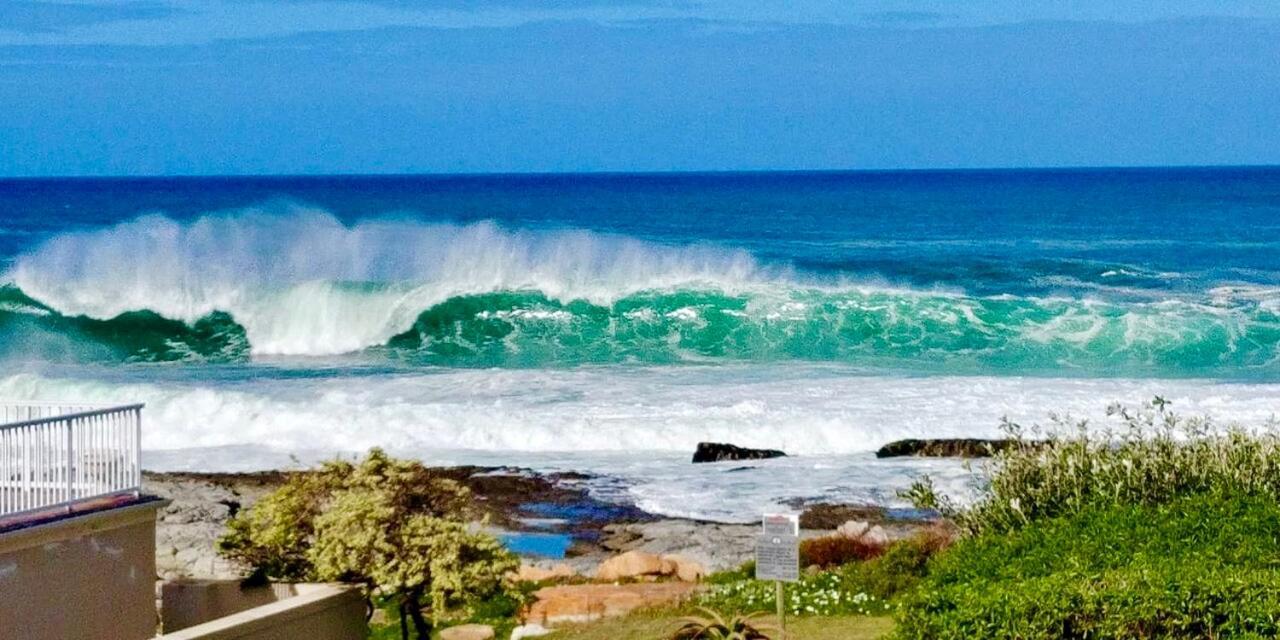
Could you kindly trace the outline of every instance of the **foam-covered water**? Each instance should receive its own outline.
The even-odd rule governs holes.
[[[29,399],[77,398],[96,401],[138,398],[147,402],[146,465],[156,469],[242,470],[288,467],[380,445],[439,464],[522,465],[545,471],[572,470],[601,474],[593,489],[658,513],[725,520],[746,520],[761,509],[793,506],[796,500],[903,504],[896,494],[925,472],[953,496],[972,496],[974,477],[958,461],[875,460],[870,451],[887,441],[902,437],[995,436],[1001,416],[1030,423],[1051,407],[1105,424],[1102,408],[1110,401],[1136,402],[1162,393],[1183,411],[1212,413],[1225,419],[1260,425],[1280,406],[1280,385],[1184,380],[1176,381],[977,377],[873,377],[836,366],[745,366],[647,369],[605,368],[545,371],[447,371],[424,377],[402,372],[321,375],[280,369],[267,373],[230,370],[196,379],[170,378],[160,382],[97,376],[87,379],[27,374],[0,379],[0,396]],[[728,440],[750,446],[783,448],[797,457],[760,463],[689,465],[690,452],[699,440]]]
[[[1029,422],[1055,410],[1100,417],[1107,403],[1163,395],[1183,411],[1209,411],[1224,420],[1260,423],[1272,415],[1280,390],[1280,171],[1272,169],[645,176],[542,176],[1,181],[0,398],[147,402],[147,465],[168,468],[261,468],[379,445],[436,462],[502,463],[602,473],[598,488],[664,513],[734,519],[799,498],[894,503],[896,492],[925,470],[964,492],[973,478],[947,461],[876,461],[869,452],[898,437],[992,436],[1002,415]],[[686,458],[702,439],[784,449],[797,457],[752,465],[693,467]]]
[[[954,461],[876,460],[871,453],[886,441],[910,437],[996,437],[1002,416],[1028,423],[1043,419],[1046,406],[1105,425],[1104,406],[1112,401],[1137,403],[1161,393],[1182,411],[1201,412],[1249,424],[1265,423],[1280,405],[1280,384],[1068,378],[896,376],[871,375],[836,365],[751,365],[647,368],[603,367],[561,370],[444,370],[425,375],[399,371],[298,372],[284,367],[263,371],[229,368],[156,380],[134,374],[22,374],[0,378],[0,397],[39,400],[74,398],[101,403],[130,398],[147,402],[146,461],[149,469],[247,470],[288,466],[379,446],[441,464],[506,464],[546,470],[579,470],[606,476],[596,488],[662,513],[733,520],[792,499],[828,500],[901,504],[895,493],[926,472],[960,495],[968,495],[971,477]],[[797,457],[751,464],[690,465],[691,451],[702,440],[730,441],[749,446],[785,449]]]

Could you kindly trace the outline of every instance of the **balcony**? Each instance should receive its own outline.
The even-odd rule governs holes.
[[[140,449],[142,404],[99,406],[69,404],[24,403],[0,405],[0,531],[76,512],[114,505],[139,498],[141,489]]]

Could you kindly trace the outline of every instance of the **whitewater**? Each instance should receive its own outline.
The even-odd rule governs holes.
[[[80,343],[82,359],[235,361],[258,356],[334,356],[384,348],[384,355],[442,366],[558,366],[589,363],[816,360],[956,373],[1081,371],[1179,375],[1274,372],[1280,340],[1280,295],[1258,296],[1258,289],[1214,289],[1212,300],[1172,297],[1121,304],[1093,298],[980,296],[942,290],[916,290],[825,274],[798,274],[789,264],[764,266],[747,251],[706,245],[670,246],[582,230],[529,231],[504,229],[490,220],[463,226],[378,218],[347,225],[328,213],[294,208],[285,213],[247,212],[204,216],[185,224],[154,214],[94,232],[61,234],[14,261],[0,295],[0,309],[12,333],[21,331],[27,349],[40,350],[42,340],[65,352],[67,339]]]
[[[241,470],[289,467],[379,446],[438,464],[501,464],[595,473],[594,491],[662,514],[747,521],[761,510],[823,500],[901,505],[897,492],[925,473],[959,495],[972,494],[982,478],[954,460],[877,460],[872,452],[891,440],[910,437],[995,437],[1003,417],[1030,425],[1057,411],[1105,425],[1107,404],[1165,397],[1179,410],[1252,425],[1268,423],[1280,398],[1280,231],[1280,171],[1154,170],[1148,173],[1096,172],[650,176],[199,179],[1,182],[0,397],[13,400],[146,401],[145,465],[152,469]],[[691,450],[706,440],[786,450],[792,457],[743,465],[690,465]]]

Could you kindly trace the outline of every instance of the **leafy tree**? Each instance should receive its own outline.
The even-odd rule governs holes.
[[[428,638],[432,627],[423,610],[437,616],[449,606],[473,601],[502,590],[502,576],[517,567],[517,560],[492,536],[473,530],[467,523],[470,492],[454,481],[438,477],[420,463],[393,459],[377,448],[358,464],[341,461],[326,462],[318,471],[295,474],[281,487],[230,521],[228,532],[219,541],[219,550],[227,557],[253,567],[257,575],[276,580],[335,580],[364,585],[368,593],[392,598],[400,609],[402,637],[408,638],[407,617],[420,638]]]

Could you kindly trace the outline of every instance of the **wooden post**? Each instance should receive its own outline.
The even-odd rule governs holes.
[[[783,581],[779,580],[775,582],[776,586],[776,591],[775,595],[777,606],[777,614],[779,629],[779,640],[786,640],[785,621],[785,610],[784,587]]]

